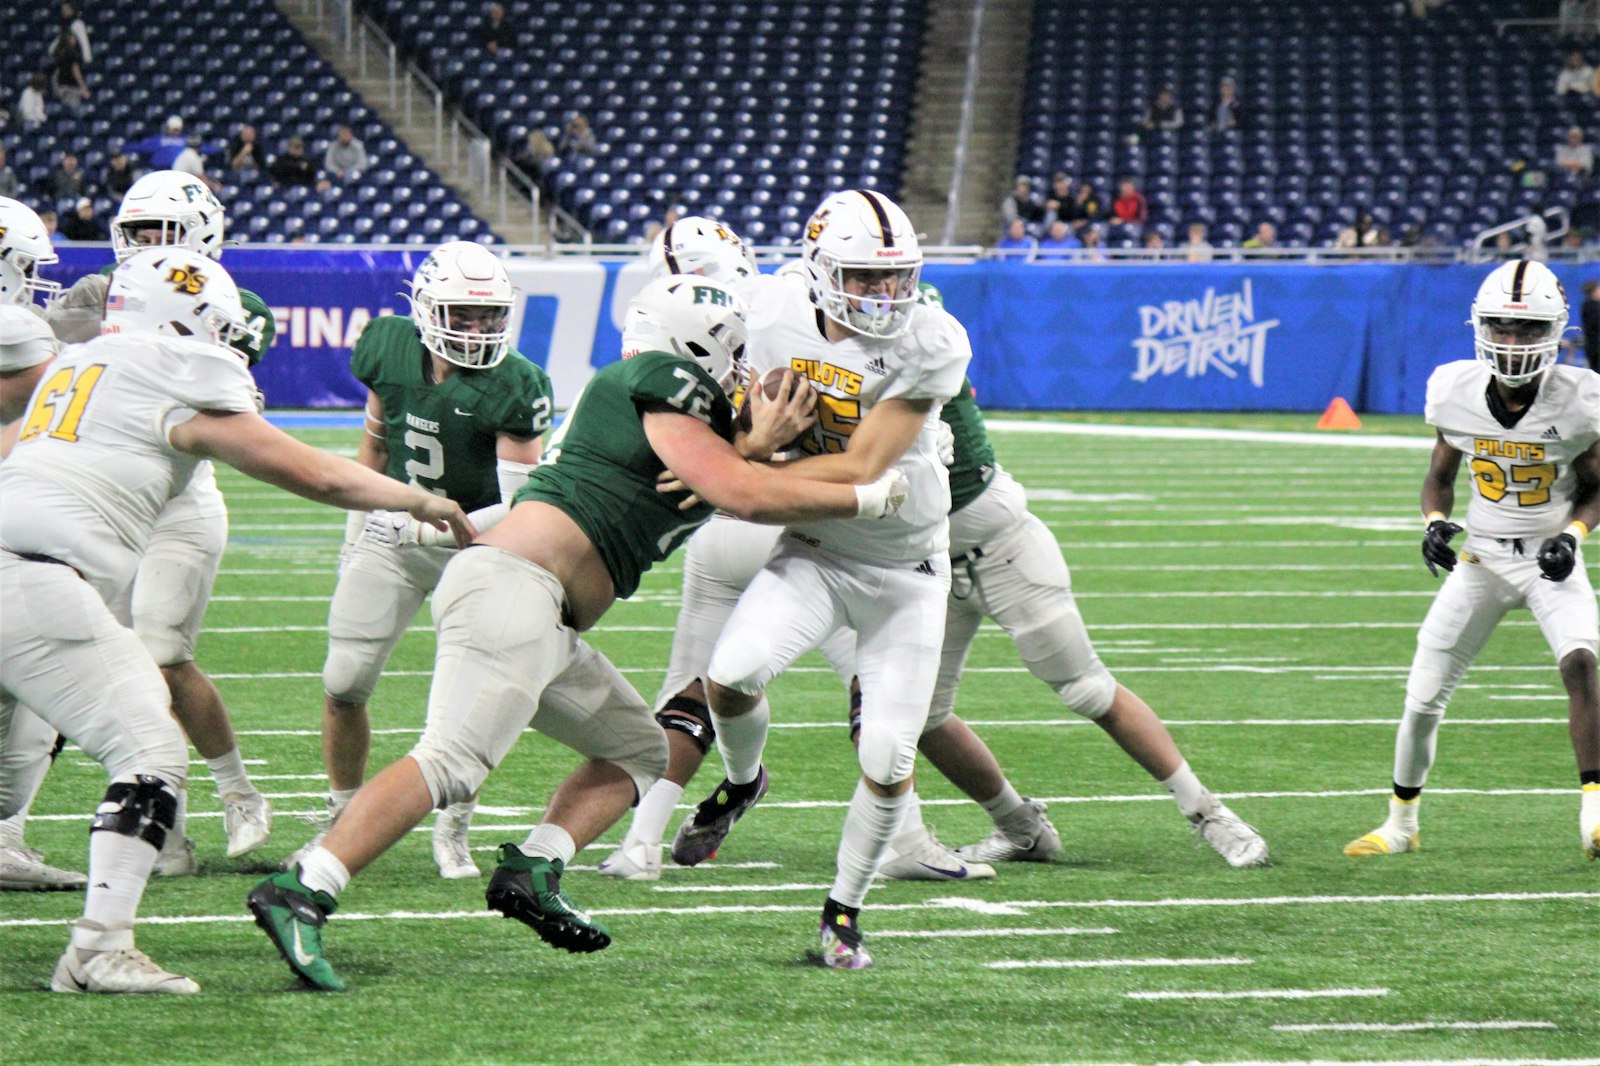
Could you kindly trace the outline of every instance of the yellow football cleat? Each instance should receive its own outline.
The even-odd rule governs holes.
[[[1393,854],[1420,850],[1420,834],[1407,834],[1401,831],[1381,827],[1373,832],[1364,835],[1345,846],[1343,852],[1346,856],[1359,857]]]

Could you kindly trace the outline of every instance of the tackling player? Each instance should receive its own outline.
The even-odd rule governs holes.
[[[189,993],[199,991],[196,982],[163,969],[134,947],[133,918],[159,851],[176,826],[179,790],[187,779],[188,757],[183,735],[169,713],[170,693],[149,651],[129,627],[129,598],[143,548],[167,501],[180,492],[205,457],[219,458],[250,476],[320,502],[344,507],[409,509],[419,518],[451,526],[463,543],[474,531],[457,505],[296,441],[261,419],[245,362],[224,345],[247,327],[236,287],[220,265],[184,249],[162,247],[128,257],[110,275],[104,336],[63,350],[30,401],[15,447],[0,469],[0,687],[9,697],[0,708],[7,715],[19,700],[104,766],[111,781],[90,825],[87,902],[50,982],[54,992]],[[0,818],[27,802],[13,773],[0,772]],[[11,739],[8,723],[0,722],[0,768]]]
[[[523,922],[551,945],[582,953],[606,947],[611,935],[560,890],[564,866],[642,796],[666,765],[666,740],[645,703],[615,668],[577,636],[596,624],[615,600],[633,595],[644,572],[670,554],[717,506],[749,520],[779,523],[821,516],[891,516],[905,498],[905,479],[890,472],[869,485],[830,484],[778,474],[746,461],[735,448],[733,412],[725,391],[739,368],[746,335],[742,304],[732,292],[706,279],[674,276],[649,283],[627,308],[622,359],[597,371],[555,435],[541,464],[518,492],[508,516],[447,565],[433,599],[438,645],[426,727],[416,748],[367,782],[323,841],[292,871],[269,876],[250,893],[248,905],[293,972],[313,989],[338,990],[344,985],[323,955],[322,929],[348,882],[434,809],[472,796],[529,725],[581,753],[587,761],[560,785],[524,845],[503,844],[485,895],[490,908]],[[704,501],[685,511],[678,496],[657,491],[657,479],[668,466]]]
[[[550,427],[553,395],[548,375],[511,348],[509,319],[514,291],[501,260],[477,243],[456,240],[438,247],[421,263],[412,282],[412,316],[384,316],[369,322],[352,352],[351,373],[367,387],[366,424],[356,460],[367,467],[459,502],[483,529],[498,519],[540,458],[540,436]],[[369,701],[385,664],[452,556],[448,547],[419,543],[415,524],[408,516],[374,512],[361,526],[361,516],[351,516],[353,537],[329,610],[329,645],[323,673],[322,747],[329,781],[328,824],[341,813],[364,781],[370,746]],[[434,826],[433,854],[442,876],[450,879],[480,876],[466,841],[474,800],[469,797],[441,812]],[[290,870],[326,833],[326,829],[283,863]]]
[[[1595,592],[1583,563],[1581,543],[1600,520],[1600,377],[1587,369],[1556,364],[1569,307],[1558,278],[1542,263],[1523,260],[1498,266],[1483,282],[1471,307],[1477,359],[1449,362],[1434,370],[1427,385],[1425,420],[1436,429],[1436,440],[1420,497],[1426,528],[1421,551],[1430,573],[1449,572],[1420,628],[1396,742],[1389,816],[1383,824],[1345,846],[1344,854],[1359,857],[1418,850],[1420,795],[1435,756],[1436,735],[1449,699],[1500,620],[1512,609],[1529,608],[1553,652],[1569,703],[1569,730],[1580,776],[1580,841],[1590,860],[1600,858],[1600,691],[1596,663],[1600,629]],[[1468,534],[1459,556],[1449,543],[1464,527],[1451,521],[1457,473],[1466,456],[1474,485],[1467,513]]]

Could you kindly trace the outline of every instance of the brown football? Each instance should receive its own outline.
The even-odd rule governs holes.
[[[811,395],[812,403],[816,403],[817,395],[815,389],[804,375],[782,368],[767,371],[762,377],[761,386],[765,398],[770,401],[784,399],[783,388],[785,374],[792,374],[791,395],[796,391],[803,390]],[[752,427],[753,411],[747,395],[738,412],[738,423],[741,430],[749,432]],[[809,435],[809,430],[785,447],[795,446]]]

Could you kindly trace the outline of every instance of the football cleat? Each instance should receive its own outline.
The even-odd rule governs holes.
[[[1420,850],[1420,834],[1385,824],[1347,844],[1342,853],[1351,857],[1363,857],[1411,852]]]
[[[304,885],[296,871],[276,873],[262,880],[247,896],[247,906],[254,916],[255,923],[266,933],[292,971],[309,988],[321,991],[344,991],[345,985],[323,956],[322,927],[337,907],[336,899],[324,892],[311,890]]]
[[[995,870],[991,864],[965,861],[952,850],[940,843],[926,825],[918,826],[915,837],[900,848],[901,840],[891,844],[891,852],[878,870],[879,875],[889,879],[932,881],[963,881],[995,878]]]
[[[192,839],[173,833],[169,833],[164,847],[157,857],[152,871],[155,876],[170,877],[191,876],[198,873],[199,867]]]
[[[258,849],[266,842],[271,830],[271,809],[266,799],[258,792],[229,794],[222,797],[224,805],[224,827],[228,838],[227,857],[236,858]]]
[[[820,924],[821,960],[824,967],[837,969],[856,970],[871,967],[873,960],[864,943],[864,939],[853,917],[847,914],[840,913],[829,916],[825,914]]]
[[[602,875],[630,881],[654,881],[660,879],[662,844],[647,845],[628,836],[616,850],[598,865],[597,870]]]
[[[102,951],[87,951],[69,943],[59,960],[51,979],[50,990],[61,993],[135,994],[194,994],[200,991],[198,984],[190,979],[164,970],[130,943],[126,947]],[[75,925],[105,933],[105,927],[86,919],[80,919]],[[131,926],[127,934],[131,942]]]
[[[1582,790],[1582,803],[1580,813],[1580,830],[1583,848],[1590,861],[1600,860],[1600,784],[1586,784]]]
[[[677,865],[693,866],[714,856],[735,823],[767,793],[769,786],[768,774],[762,765],[755,782],[737,786],[725,778],[680,826],[673,840],[671,855]]]
[[[432,854],[442,878],[449,879],[467,879],[481,877],[481,872],[471,854],[468,839],[468,832],[475,803],[452,804],[437,815],[432,834]]]
[[[1023,806],[1005,818],[988,837],[976,843],[958,848],[955,853],[961,858],[975,863],[992,863],[1016,861],[1052,862],[1062,850],[1061,836],[1045,814],[1046,806],[1042,803],[1025,797]]]
[[[560,880],[565,865],[561,860],[526,855],[514,845],[507,843],[498,848],[498,864],[486,889],[486,901],[489,908],[529,926],[547,943],[574,953],[586,953],[601,950],[612,942],[609,932],[561,891]]]
[[[1268,860],[1268,846],[1257,831],[1241,819],[1211,793],[1206,792],[1204,798],[1206,809],[1188,817],[1196,836],[1214,849],[1234,868],[1244,868],[1262,865]]]
[[[84,874],[53,867],[44,862],[41,852],[18,843],[9,845],[0,845],[0,890],[13,891],[42,891],[83,889],[87,884],[87,878]]]

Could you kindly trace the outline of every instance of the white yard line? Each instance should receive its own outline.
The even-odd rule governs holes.
[[[1091,935],[1111,935],[1119,933],[1118,929],[1107,927],[1064,927],[1060,928],[1001,928],[979,929],[875,930],[871,935],[873,940],[882,939],[978,938],[1066,936]]]
[[[1000,970],[1025,969],[1155,968],[1172,967],[1246,966],[1255,964],[1253,959],[1234,957],[1212,958],[1146,958],[1071,960],[1010,960],[985,963],[986,968]]]
[[[1385,988],[1332,988],[1328,989],[1294,989],[1219,991],[1136,991],[1125,993],[1126,998],[1138,1000],[1269,1000],[1284,999],[1295,1000],[1325,998],[1375,998],[1387,996],[1389,990]]]
[[[1290,1032],[1406,1032],[1436,1030],[1492,1030],[1557,1029],[1558,1025],[1547,1021],[1507,1021],[1474,1022],[1464,1021],[1393,1023],[1331,1023],[1277,1024],[1270,1027],[1275,1031]]]

